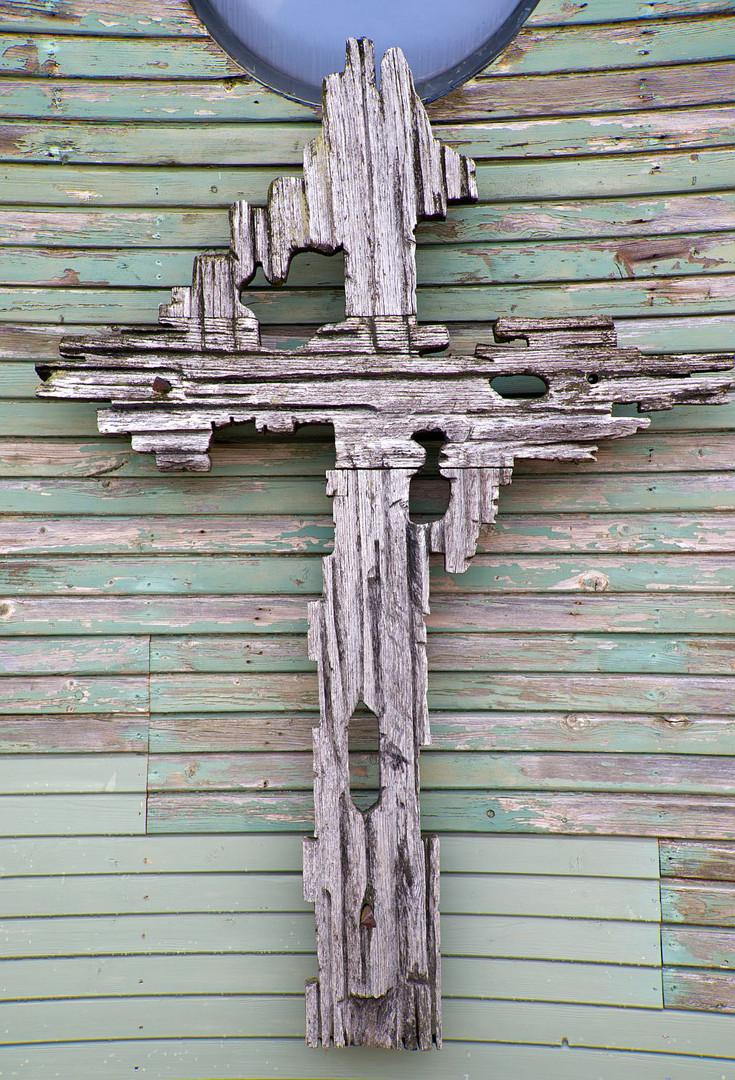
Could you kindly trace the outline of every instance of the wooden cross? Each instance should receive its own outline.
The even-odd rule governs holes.
[[[196,258],[191,288],[174,289],[171,305],[161,306],[159,327],[63,341],[59,366],[41,370],[40,396],[110,401],[98,415],[101,433],[131,433],[133,449],[154,452],[161,470],[206,470],[213,428],[253,420],[260,431],[288,432],[305,423],[331,423],[336,439],[336,469],[328,474],[328,492],[334,498],[335,552],[324,559],[324,598],[309,605],[309,648],[319,672],[320,724],[314,730],[315,836],[304,841],[304,894],[315,905],[319,977],[306,984],[307,1043],[422,1048],[441,1045],[438,839],[419,833],[419,748],[429,744],[424,616],[428,610],[429,553],[443,551],[447,571],[461,573],[474,553],[480,528],[494,521],[498,492],[518,458],[569,460],[592,458],[599,439],[625,436],[649,424],[645,418],[613,416],[613,405],[634,401],[646,410],[669,408],[676,402],[719,403],[726,398],[731,360],[720,355],[643,357],[637,350],[617,348],[613,323],[606,318],[500,318],[472,357],[439,355],[449,342],[446,327],[417,324],[414,228],[420,220],[444,217],[448,204],[477,198],[474,163],[434,139],[403,54],[394,48],[384,55],[378,87],[371,42],[348,41],[345,72],[325,79],[323,132],[305,149],[303,178],[283,177],[272,183],[265,208],[237,202],[231,210],[232,244],[229,251]],[[307,344],[291,353],[261,348],[258,322],[239,297],[260,264],[271,283],[283,283],[295,252],[345,253],[346,320],[320,329]],[[380,799],[363,813],[350,794],[347,728],[361,705],[373,711],[379,726]],[[452,484],[445,517],[428,525],[409,521],[409,483],[425,458],[417,433],[438,432],[445,441],[439,470]],[[504,399],[489,386],[496,375],[540,375],[548,389],[537,398]]]

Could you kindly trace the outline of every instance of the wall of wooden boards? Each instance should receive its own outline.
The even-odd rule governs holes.
[[[303,1045],[302,981],[314,972],[312,917],[300,894],[300,834],[312,827],[310,741],[317,683],[304,643],[306,601],[318,594],[333,531],[322,477],[333,456],[328,431],[315,429],[282,440],[236,429],[219,435],[211,475],[165,477],[124,442],[98,436],[93,406],[34,401],[34,363],[53,361],[61,335],[111,323],[153,322],[172,285],[187,284],[195,252],[228,243],[227,207],[238,196],[261,202],[273,177],[295,171],[319,116],[252,83],[213,43],[184,0],[54,0],[0,5],[0,686],[0,870],[2,1075],[25,1080],[264,1078],[386,1078],[382,1052],[308,1052]],[[450,1080],[590,1080],[735,1080],[735,642],[735,406],[658,413],[646,433],[601,448],[596,464],[519,467],[470,571],[455,579],[434,565],[429,640],[434,747],[422,756],[423,824],[441,832],[446,1045],[441,1054],[397,1056],[390,1076]],[[735,348],[735,9],[731,0],[542,0],[515,41],[481,76],[430,108],[439,135],[477,159],[481,202],[419,229],[419,317],[448,322],[455,350],[472,350],[500,314],[613,314],[622,342],[653,352]],[[279,291],[256,279],[248,301],[263,319],[265,340],[291,346],[343,310],[340,260],[301,255]],[[355,725],[354,792],[368,796],[376,776],[368,726]],[[415,515],[436,513],[443,484],[431,475],[416,482]]]

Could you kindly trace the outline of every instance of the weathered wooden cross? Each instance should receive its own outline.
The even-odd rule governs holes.
[[[444,217],[448,204],[477,198],[474,163],[435,140],[405,59],[398,49],[384,55],[378,87],[371,42],[349,40],[345,72],[325,79],[323,132],[305,149],[303,179],[282,176],[271,185],[266,206],[233,205],[231,251],[196,258],[191,288],[176,288],[156,327],[63,342],[59,367],[41,370],[40,396],[110,401],[98,418],[102,433],[131,433],[133,449],[154,452],[161,470],[206,470],[213,428],[253,420],[260,431],[288,432],[305,423],[331,423],[336,434],[336,469],[328,474],[328,492],[334,497],[335,548],[324,561],[324,598],[309,605],[309,652],[318,665],[321,715],[314,733],[315,836],[304,841],[304,897],[315,904],[319,977],[307,984],[307,1042],[422,1048],[441,1044],[438,839],[419,833],[419,748],[429,744],[424,614],[428,611],[428,554],[443,551],[448,572],[461,573],[474,553],[480,528],[495,518],[498,491],[518,458],[591,459],[600,438],[629,435],[648,424],[645,418],[612,416],[613,404],[634,401],[646,410],[668,408],[677,402],[718,403],[726,398],[731,361],[721,355],[643,357],[637,350],[617,348],[613,323],[606,318],[499,319],[473,357],[438,355],[449,344],[446,328],[417,324],[414,228],[420,220]],[[260,264],[271,283],[283,283],[295,252],[345,253],[346,320],[320,329],[308,343],[292,353],[261,348],[258,322],[239,297]],[[347,727],[361,704],[373,711],[379,724],[380,799],[363,813],[351,800]],[[442,520],[422,525],[408,519],[409,483],[425,456],[416,434],[438,432],[445,441],[439,471],[452,482],[449,506]],[[548,389],[537,398],[504,399],[489,386],[496,375],[540,375]]]

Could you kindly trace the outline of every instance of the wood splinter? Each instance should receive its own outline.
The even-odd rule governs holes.
[[[449,342],[445,327],[420,325],[416,320],[414,229],[420,220],[445,216],[448,203],[476,199],[474,162],[435,140],[403,56],[396,48],[385,53],[377,88],[372,43],[349,40],[345,71],[325,79],[323,132],[304,151],[304,178],[282,177],[271,185],[266,207],[234,204],[231,251],[197,257],[191,288],[178,288],[160,313],[160,326],[62,342],[59,365],[39,367],[41,397],[109,402],[97,418],[102,433],[130,433],[134,450],[155,453],[160,469],[206,471],[213,428],[254,420],[259,431],[289,432],[302,423],[334,424],[337,468],[328,474],[328,490],[334,501],[335,548],[324,564],[324,595],[309,610],[309,653],[319,666],[320,722],[314,730],[315,835],[304,841],[304,892],[316,909],[318,975],[306,988],[307,1044],[422,1048],[441,1045],[438,839],[421,835],[419,819],[419,750],[430,743],[425,637],[430,552],[443,552],[447,571],[461,573],[474,553],[480,529],[494,520],[499,492],[518,458],[575,460],[593,457],[599,439],[622,437],[648,425],[647,418],[613,416],[613,405],[628,402],[647,410],[669,408],[677,402],[716,404],[728,399],[730,356],[651,356],[617,347],[613,322],[604,318],[503,318],[488,328],[473,357],[437,355]],[[300,251],[345,252],[346,321],[322,327],[305,346],[290,353],[261,348],[258,321],[239,297],[260,264],[270,282],[284,282],[292,255]],[[380,798],[367,812],[357,809],[350,794],[348,735],[350,720],[365,706],[375,714],[379,730]],[[439,471],[452,483],[449,507],[440,522],[413,524],[408,512],[409,482],[425,458],[415,435],[438,432],[444,441]],[[503,399],[489,384],[497,375],[541,376],[548,389],[539,397]]]

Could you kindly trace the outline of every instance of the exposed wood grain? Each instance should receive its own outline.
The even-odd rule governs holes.
[[[685,1009],[721,1013],[735,1013],[735,988],[732,975],[719,972],[668,968],[663,970],[664,1004],[667,1009]]]
[[[502,711],[466,713],[431,711],[432,743],[436,748],[459,751],[530,751],[617,752],[661,754],[731,754],[735,721],[728,715],[638,714],[593,712],[514,712]],[[204,754],[220,751],[302,751],[311,748],[311,717],[307,715],[284,715],[263,713],[155,714],[151,719],[150,742],[151,752]],[[355,750],[370,750],[375,741],[357,716],[353,722]],[[43,750],[43,743],[25,748]]]
[[[237,199],[262,199],[263,192],[279,174],[297,171],[272,167],[167,167],[165,185],[160,185],[160,169],[140,167],[55,165],[53,161],[42,166],[31,164],[9,164],[1,167],[5,205],[81,207],[129,206],[170,207],[228,207]],[[567,199],[632,195],[691,194],[693,188],[703,192],[732,189],[731,153],[727,150],[702,150],[696,153],[661,149],[657,154],[608,155],[570,160],[545,159],[541,162],[508,159],[496,164],[481,162],[478,168],[478,192],[483,201],[545,199]]]
[[[147,673],[149,665],[149,645],[147,637],[118,637],[110,636],[103,639],[83,637],[50,640],[46,637],[25,639],[21,642],[0,638],[0,673],[5,676],[44,675],[67,673],[77,675],[88,674],[99,675]]]
[[[469,754],[425,749],[421,757],[422,785],[425,790],[494,791],[498,790],[561,791],[668,792],[729,795],[731,787],[732,760],[722,756],[691,755],[603,754],[566,752],[534,754],[473,752]],[[185,755],[155,754],[150,757],[148,784],[150,792],[185,791],[311,790],[312,783],[311,761],[309,753],[293,754],[281,752]],[[669,916],[668,921],[717,922],[716,913],[727,908],[732,921],[733,900],[731,887],[701,885],[666,889],[665,911],[674,913],[677,895],[681,894],[681,911],[697,909],[696,897],[701,894],[701,919]],[[371,790],[377,781],[376,753],[352,754],[345,766],[350,790]],[[713,908],[714,915],[705,919],[707,904]]]
[[[34,519],[13,515],[0,515],[0,541],[5,551],[21,555],[66,554],[122,555],[129,552],[172,554],[213,553],[326,553],[333,541],[333,525],[325,515],[269,516],[265,518],[218,515],[200,516],[193,530],[191,515],[74,517],[49,515]],[[735,516],[729,512],[711,513],[694,510],[684,513],[596,513],[552,512],[544,514],[506,513],[498,518],[492,531],[481,531],[477,551],[489,553],[620,553],[653,552],[729,553],[735,550]]]
[[[318,110],[270,92],[245,74],[219,81],[215,79],[182,81],[64,78],[5,77],[0,85],[0,108],[7,117],[17,118],[98,120],[221,121],[257,122],[308,121],[318,116]],[[491,98],[483,79],[474,79],[427,107],[428,115],[434,122],[526,116],[546,116],[717,104],[733,100],[731,59],[713,63],[677,64],[647,68],[643,74],[634,70],[517,76],[493,76]]]
[[[652,635],[647,638],[622,634],[610,635],[530,634],[522,635],[496,634],[489,640],[482,635],[430,634],[427,643],[429,669],[435,671],[552,671],[562,673],[566,668],[577,671],[618,672],[653,671],[674,674],[735,674],[735,658],[729,636],[683,636]],[[223,634],[216,636],[172,636],[155,638],[151,643],[151,670],[158,673],[189,672],[311,671],[304,637],[300,636],[247,637]],[[53,656],[54,640],[39,639],[37,644],[23,639],[6,639],[0,645],[0,656],[5,649],[9,664],[38,665],[45,649]],[[81,664],[75,647],[70,670]],[[79,649],[83,655],[85,638],[80,638]]]
[[[105,713],[116,712],[132,714],[146,712],[148,708],[148,678],[143,675],[81,675],[0,676],[0,692],[2,696],[1,712],[12,715],[30,712]]]
[[[229,595],[235,578],[242,593],[279,594],[312,594],[322,589],[321,565],[317,555],[280,557],[274,553],[264,558],[253,556],[162,556],[107,557],[103,560],[60,556],[51,560],[10,557],[0,566],[0,596],[75,595],[130,595],[145,593],[167,595]],[[662,563],[658,556],[639,554],[621,557],[586,555],[580,559],[572,556],[478,556],[463,576],[448,573],[435,562],[429,574],[433,595],[513,593],[621,593],[735,592],[735,556],[698,555],[672,555]]]
[[[530,317],[554,317],[563,316],[633,318],[659,313],[669,315],[674,307],[679,315],[713,313],[731,314],[735,275],[725,273],[701,276],[628,279],[616,281],[521,285],[422,286],[418,293],[419,313],[424,320],[453,322],[461,312],[463,319],[482,319],[490,312],[506,314],[513,312]],[[169,301],[164,291],[76,287],[72,289],[1,286],[0,291],[0,321],[43,323],[62,321],[71,326],[76,322],[143,324],[152,322],[158,305]],[[309,319],[335,323],[344,317],[344,294],[337,289],[284,288],[279,290],[253,289],[246,294],[248,303],[258,310],[263,322],[300,324]]]
[[[226,597],[103,597],[35,598],[16,597],[0,600],[0,625],[5,635],[72,635],[81,633],[152,634],[209,633],[303,633],[306,628],[305,597],[278,596],[242,596],[236,594]],[[696,597],[669,595],[638,597],[633,606],[629,598],[593,593],[578,597],[524,595],[510,596],[498,592],[490,598],[466,596],[447,598],[437,597],[427,621],[429,629],[453,632],[538,632],[542,630],[566,632],[689,633],[731,633],[735,604],[730,596]]]
[[[684,967],[724,969],[735,968],[735,930],[727,928],[691,927],[677,927],[663,926],[661,936],[663,961],[665,965]]]
[[[716,233],[663,237],[578,241],[469,245],[431,245],[417,249],[417,284],[422,288],[446,281],[447,285],[561,281],[568,282],[628,278],[648,278],[731,273],[735,270],[735,233]],[[131,288],[146,287],[149,282],[173,286],[188,278],[194,250],[180,249],[171,252],[158,250],[46,249],[0,248],[2,284],[23,286],[120,287]],[[302,256],[296,259],[288,279],[292,287],[339,287],[344,275],[344,259]]]
[[[295,521],[325,517],[331,508],[322,483],[315,477],[252,477],[214,476],[205,480],[193,476],[120,478],[104,473],[96,477],[67,479],[25,478],[0,480],[0,497],[5,513],[49,515],[51,528],[54,518],[86,515],[141,518],[148,515],[180,517],[184,508],[190,516],[201,515],[197,526],[206,529],[208,517],[243,515],[255,519],[263,514],[281,516],[286,505]],[[653,478],[647,473],[575,475],[520,476],[502,492],[500,521],[504,513],[516,515],[587,514],[654,515],[661,512],[671,515],[701,513],[710,517],[735,510],[735,476],[731,473],[701,471],[697,473],[663,473]],[[420,481],[414,513],[428,515],[440,505],[444,492],[435,481]],[[256,519],[244,524],[257,536],[264,528]],[[323,539],[331,539],[331,530],[322,532]],[[656,521],[645,523],[654,531]]]
[[[0,142],[0,161],[7,164],[55,161],[63,164],[132,165],[205,165],[216,159],[224,166],[298,165],[306,145],[318,131],[314,124],[292,122],[276,125],[248,122],[239,139],[233,138],[233,123],[176,124],[108,123],[79,120],[64,125],[61,138],[56,125],[9,119],[3,121]],[[657,109],[644,111],[542,119],[491,120],[480,123],[439,124],[435,125],[444,142],[479,160],[489,160],[652,152],[660,147],[711,149],[731,143],[734,108],[729,104],[683,109]]]
[[[607,70],[630,66],[632,56],[641,68],[698,59],[731,59],[734,30],[731,8],[717,17],[647,18],[644,28],[636,21],[593,25],[529,26],[522,28],[507,48],[485,70],[485,75],[521,75],[560,71]],[[166,42],[143,36],[81,34],[59,34],[57,29],[53,35],[38,33],[31,36],[4,34],[0,44],[0,71],[13,75],[61,78],[87,78],[92,74],[107,78],[112,70],[122,78],[159,79],[218,79],[241,75],[243,70],[207,35],[187,38],[172,35]],[[645,35],[645,48],[641,47],[641,35]]]
[[[4,754],[48,753],[55,754],[80,753],[146,753],[148,749],[148,720],[140,715],[69,714],[42,716],[35,714],[0,717],[0,739]]]
[[[54,0],[40,4],[16,2],[5,4],[0,12],[0,24],[5,30],[22,33],[39,32],[123,36],[166,37],[207,37],[207,31],[186,0],[160,0],[154,14],[143,0],[75,0],[73,6]],[[717,14],[731,11],[729,0],[643,0],[607,0],[604,6],[586,3],[569,3],[564,0],[543,0],[529,17],[528,25],[585,24],[618,20],[648,20],[668,17]]]
[[[574,793],[509,793],[484,797],[457,791],[453,793],[425,792],[420,800],[423,825],[441,831],[528,833],[572,835],[600,835],[735,839],[735,800],[723,796]],[[203,832],[286,832],[311,829],[313,822],[313,802],[306,792],[285,793],[155,794],[148,798],[148,828],[152,833]]]
[[[472,243],[524,240],[553,240],[604,237],[645,237],[735,230],[735,195],[726,191],[688,195],[564,200],[497,202],[453,208],[444,222],[421,222],[416,233],[422,245],[451,242]],[[224,210],[199,208],[121,208],[104,206],[97,209],[0,209],[0,231],[5,244],[26,247],[80,247],[177,249],[227,246],[230,235],[228,215]],[[12,341],[10,333],[22,334],[25,327],[4,329],[3,357]],[[44,347],[37,330],[34,340],[26,329],[27,340],[37,348]],[[304,257],[296,256],[296,266]],[[46,333],[54,334],[53,325]]]
[[[662,921],[669,923],[685,923],[695,925],[735,926],[735,886],[726,882],[688,881],[669,880],[662,884],[661,891]]]
[[[660,843],[660,861],[662,877],[675,877],[735,881],[735,845],[723,843],[700,843],[688,841],[676,842],[667,840]]]

